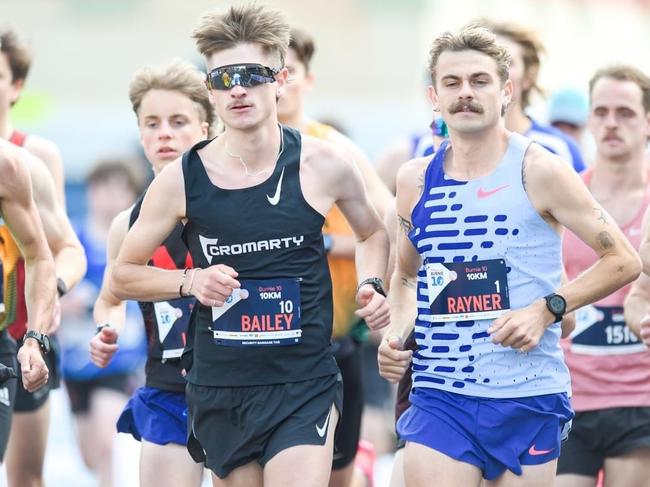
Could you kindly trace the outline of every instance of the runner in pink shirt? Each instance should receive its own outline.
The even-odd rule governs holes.
[[[558,487],[594,487],[599,469],[604,469],[608,485],[647,486],[650,478],[650,351],[626,324],[622,306],[630,289],[628,285],[595,303],[576,311],[576,328],[563,345],[572,380],[572,405],[576,413],[569,440],[563,447],[558,465]],[[650,130],[650,78],[635,68],[628,66],[616,66],[598,71],[590,82],[591,110],[588,124],[597,144],[596,164],[582,175],[596,200],[608,211],[602,214],[602,219],[616,222],[636,249],[640,246],[643,216],[650,203],[650,190],[644,154]],[[597,255],[573,234],[567,231],[563,242],[564,263],[569,280],[573,279],[597,262]]]

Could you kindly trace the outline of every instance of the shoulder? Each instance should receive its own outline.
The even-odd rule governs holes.
[[[524,184],[527,190],[537,188],[541,188],[551,189],[558,179],[572,176],[579,177],[567,163],[557,155],[547,150],[533,141],[529,146],[524,156],[522,169]]]
[[[330,141],[316,138],[309,135],[302,135],[302,160],[309,165],[318,168],[323,168],[330,167],[329,171],[335,168],[343,170],[347,166],[353,166],[353,160],[348,150]]]
[[[24,186],[29,186],[29,179],[27,171],[23,164],[21,164],[21,159],[19,153],[14,146],[8,143],[0,143],[0,195],[3,196],[15,194]]]
[[[25,141],[24,148],[47,162],[55,160],[60,163],[60,151],[58,147],[54,142],[39,136],[33,135],[29,135]]]
[[[8,177],[13,178],[20,167],[21,160],[19,148],[1,139],[0,140],[0,176],[2,176],[2,182],[6,182],[4,178]]]
[[[179,187],[182,189],[182,185],[184,180],[183,167],[183,158],[180,157],[163,168],[161,172],[154,178],[150,186],[156,185],[157,186],[165,186],[169,185]]]
[[[19,176],[26,173],[30,175],[32,181],[38,182],[42,176],[45,180],[50,177],[44,164],[39,158],[33,155],[23,148],[19,147],[0,139],[0,177],[2,177],[2,183],[7,183]]]
[[[131,207],[125,210],[124,210],[114,217],[109,230],[109,239],[114,240],[112,239],[118,238],[122,240],[128,231],[131,214],[133,207]]]
[[[412,159],[402,165],[397,174],[397,189],[404,188],[415,187],[422,181],[425,172],[431,160],[431,157],[417,157],[419,158]]]

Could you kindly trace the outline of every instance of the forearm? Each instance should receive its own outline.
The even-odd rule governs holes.
[[[70,245],[61,248],[54,257],[56,272],[56,276],[64,281],[68,290],[73,288],[84,276],[86,272],[87,263],[85,253],[81,246],[74,246]]]
[[[400,336],[404,342],[413,329],[417,315],[417,281],[415,277],[406,276],[402,273],[396,271],[391,278],[389,300],[391,312],[391,323],[385,331],[384,336]]]
[[[388,236],[384,228],[380,227],[366,239],[357,242],[355,256],[357,276],[359,283],[366,279],[375,277],[384,280],[386,275],[388,257],[389,253],[389,243]]]
[[[626,298],[624,305],[624,310],[625,322],[630,330],[640,339],[641,321],[648,311],[650,302],[647,296],[642,293],[637,292],[633,289]]]
[[[191,280],[195,271],[188,271],[186,275],[184,270],[169,270],[159,269],[152,266],[115,262],[110,279],[110,292],[117,298],[122,300],[131,299],[141,301],[150,301],[154,302],[178,298],[180,285],[185,281],[185,285],[183,289],[185,294],[191,292]]]
[[[606,297],[638,277],[641,269],[640,262],[636,254],[627,253],[605,255],[601,258],[590,268],[572,281],[560,287],[557,292],[564,297],[567,302],[567,312],[573,311]]]
[[[54,265],[53,260],[46,258],[31,261],[26,261],[25,266],[26,277],[25,282],[25,296],[28,318],[27,329],[45,333],[49,327],[52,318],[53,310],[56,294],[56,281],[54,271]]]

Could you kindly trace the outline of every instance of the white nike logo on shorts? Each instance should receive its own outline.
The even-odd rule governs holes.
[[[284,171],[285,168],[283,167],[281,174],[275,193],[272,197],[268,195],[266,195],[268,200],[270,204],[274,206],[278,204],[280,199],[281,187]]]
[[[327,428],[331,414],[331,406],[330,409],[324,423],[322,427],[319,427],[316,423],[316,429],[318,434],[321,438],[325,436],[327,429]]]

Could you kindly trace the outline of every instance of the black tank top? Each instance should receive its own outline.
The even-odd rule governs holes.
[[[178,392],[184,392],[186,381],[181,372],[182,368],[180,358],[185,345],[189,338],[188,325],[191,312],[197,301],[193,298],[189,297],[154,303],[150,302],[138,302],[142,313],[146,331],[148,346],[147,360],[145,368],[146,385],[167,391]],[[192,268],[192,260],[188,250],[181,237],[183,226],[180,222],[154,254],[149,262],[150,266],[170,270]],[[138,217],[144,197],[144,193],[135,204],[130,215],[129,228],[134,224]]]
[[[213,185],[197,152],[211,141],[200,142],[183,156],[187,223],[182,233],[196,267],[204,268],[217,264],[225,264],[235,269],[245,292],[236,291],[223,307],[213,308],[197,303],[197,311],[194,316],[194,361],[187,378],[193,384],[209,386],[245,386],[279,384],[306,380],[339,372],[331,352],[332,310],[331,282],[322,239],[323,216],[306,202],[301,189],[299,176],[301,149],[301,133],[283,126],[281,150],[273,174],[263,183],[247,188],[228,190]]]

